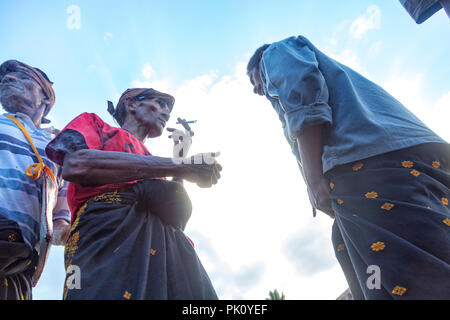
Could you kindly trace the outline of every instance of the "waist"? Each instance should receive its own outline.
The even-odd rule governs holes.
[[[422,167],[427,167],[430,169],[449,170],[450,156],[450,145],[445,143],[425,143],[405,148],[384,153],[361,159],[357,159],[356,161],[337,166],[326,172],[326,176],[333,177],[350,172],[355,173],[359,172],[359,167],[363,164],[365,168],[383,168],[390,169],[397,168],[401,169],[408,168],[408,163],[420,163]]]
[[[101,193],[89,198],[83,203],[77,209],[72,216],[72,222],[82,214],[90,203],[95,203],[102,202],[106,204],[112,204],[131,205],[136,204],[136,198],[135,194],[129,191],[129,189],[124,189],[120,190],[119,189],[109,192]]]
[[[159,217],[166,223],[183,229],[190,217],[192,210],[192,204],[182,184],[174,181],[168,181],[164,179],[150,179],[143,180],[129,186],[128,190],[122,191],[117,190],[96,195],[88,199],[77,212],[74,218],[78,218],[82,214],[86,208],[89,210],[88,205],[94,202],[100,202],[110,208],[115,207],[118,205],[123,208],[130,205],[140,212],[148,212]]]
[[[441,145],[443,146],[448,145],[445,141],[436,136],[437,137],[421,138],[415,138],[399,140],[379,139],[366,144],[350,143],[345,147],[333,146],[325,146],[323,156],[322,154],[323,170],[324,174],[336,167],[347,164],[364,159],[380,156],[393,152],[397,152],[418,146],[425,145]]]
[[[138,181],[129,182],[117,184],[111,184],[93,187],[80,185],[71,183],[69,184],[67,192],[67,200],[72,214],[78,211],[81,206],[87,201],[93,198],[98,195],[106,193],[121,192],[127,192]]]

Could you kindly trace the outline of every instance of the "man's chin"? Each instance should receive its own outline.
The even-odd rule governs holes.
[[[165,128],[161,128],[159,125],[157,128],[152,128],[154,129],[150,130],[149,134],[149,138],[156,138],[161,136],[163,132],[163,129]]]
[[[33,110],[25,106],[22,97],[17,96],[13,95],[9,96],[10,95],[2,95],[0,98],[0,102],[3,108],[4,109],[8,112],[13,113],[19,113],[17,112],[23,113],[29,115]]]
[[[0,97],[0,102],[3,108],[7,111],[13,113],[19,112],[19,107],[18,98],[17,100],[14,96],[6,94],[2,94]]]

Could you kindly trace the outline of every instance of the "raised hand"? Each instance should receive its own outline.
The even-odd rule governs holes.
[[[172,134],[168,136],[174,141],[173,156],[175,158],[182,158],[186,157],[192,144],[192,136],[187,132],[172,128],[167,128],[167,130]]]

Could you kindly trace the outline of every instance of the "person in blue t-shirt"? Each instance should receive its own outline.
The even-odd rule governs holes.
[[[284,129],[284,134],[296,158],[305,181],[312,206],[335,219],[332,232],[332,238],[336,256],[343,270],[354,299],[450,299],[450,211],[448,206],[450,179],[450,145],[426,126],[399,102],[379,86],[321,52],[306,38],[298,36],[260,47],[249,60],[247,71],[255,93],[268,99],[277,113]]]

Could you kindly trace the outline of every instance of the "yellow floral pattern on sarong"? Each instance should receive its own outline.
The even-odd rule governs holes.
[[[402,164],[403,167],[406,168],[411,168],[415,165],[414,164],[412,161],[403,161]]]
[[[373,199],[378,198],[378,193],[376,192],[369,192],[365,194],[365,197],[369,199]]]
[[[406,293],[407,289],[403,287],[399,286],[396,286],[392,291],[393,294],[397,295],[402,296]]]
[[[373,243],[371,247],[373,251],[378,252],[383,250],[387,247],[386,246],[384,242],[375,242],[377,243]]]

